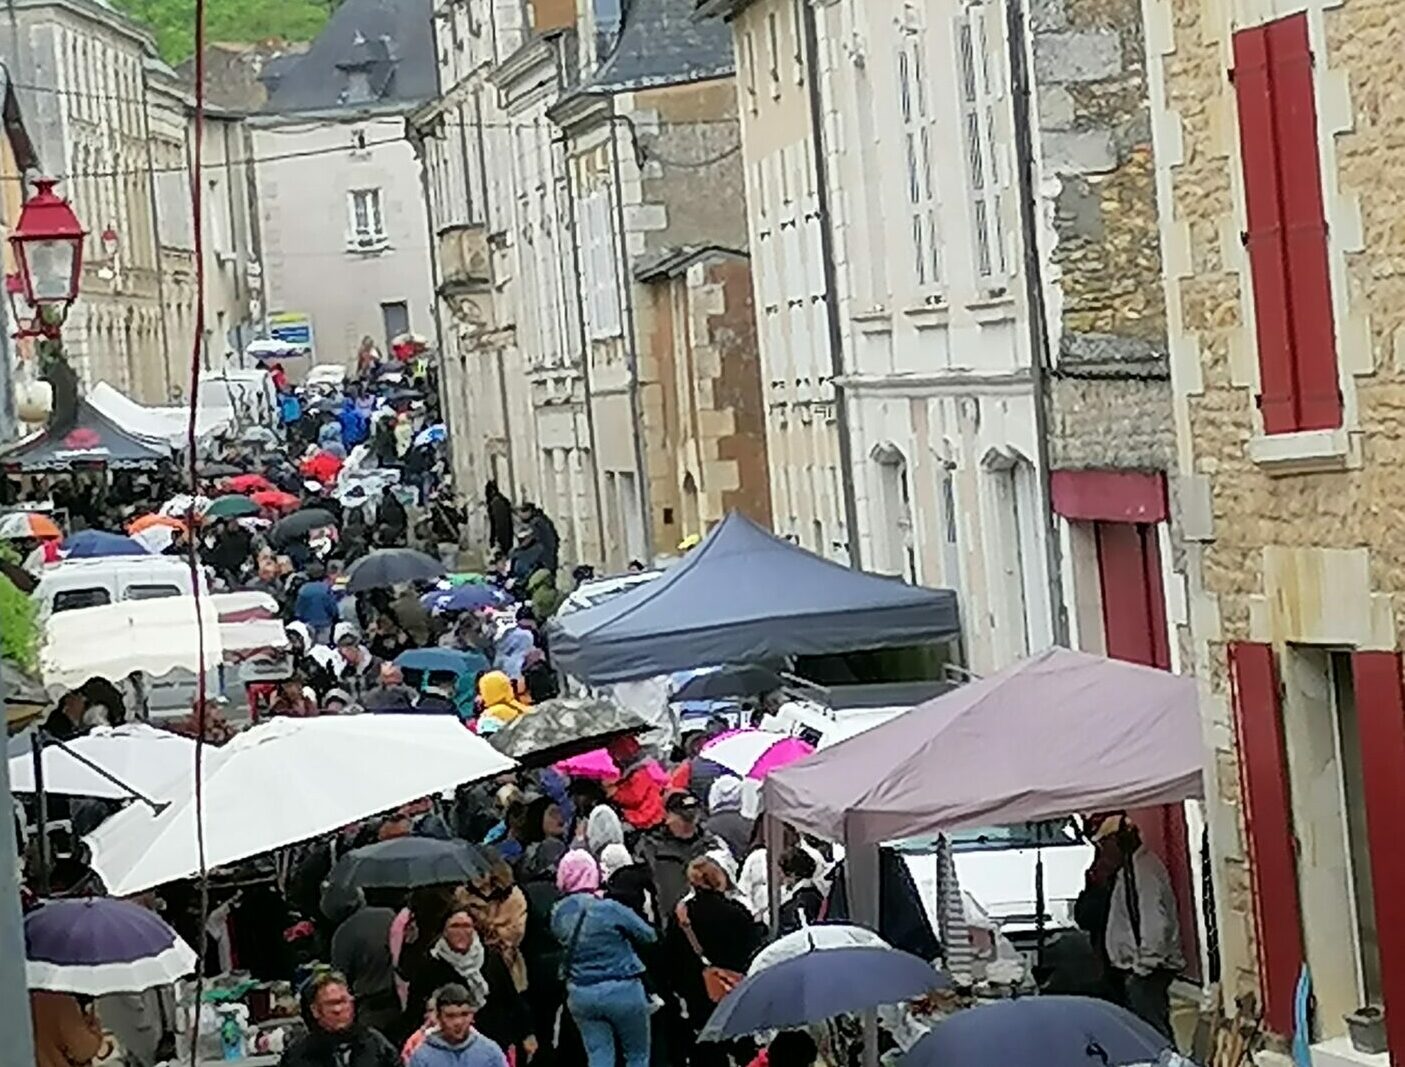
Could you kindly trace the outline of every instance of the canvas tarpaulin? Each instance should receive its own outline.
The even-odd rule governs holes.
[[[0,452],[0,465],[6,469],[29,472],[69,470],[76,465],[103,465],[114,469],[155,467],[160,461],[171,459],[171,447],[165,442],[144,438],[126,431],[83,398],[79,400],[76,418],[73,425],[63,430],[46,429],[19,441]]]
[[[1064,649],[1050,649],[992,676],[964,685],[868,731],[772,773],[763,786],[764,811],[804,831],[857,846],[965,828],[1008,825],[1084,812],[1171,804],[1202,795],[1203,750],[1195,679]]]
[[[592,684],[635,680],[701,666],[766,662],[787,657],[905,646],[955,637],[960,633],[956,596],[952,591],[923,588],[838,565],[772,534],[737,512],[730,513],[683,561],[659,578],[595,607],[564,616],[551,623],[549,638],[553,661],[570,675]]]

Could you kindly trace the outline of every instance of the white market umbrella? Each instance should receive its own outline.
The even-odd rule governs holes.
[[[98,727],[82,737],[66,743],[67,749],[51,743],[44,748],[44,781],[46,793],[117,800],[132,800],[132,795],[75,757],[69,750],[96,764],[143,796],[156,801],[173,799],[189,788],[188,781],[193,771],[194,740],[138,722],[114,727]],[[12,790],[17,793],[35,792],[33,757],[27,752],[9,759],[9,772]]]
[[[325,834],[414,800],[507,771],[516,765],[451,717],[364,715],[275,719],[242,732],[221,748],[208,750],[204,767],[203,814],[207,866],[213,869]],[[92,852],[91,864],[113,896],[125,896],[198,873],[193,779],[159,816],[144,805],[131,805],[85,838]]]
[[[196,598],[184,596],[128,601],[54,613],[46,620],[40,656],[40,670],[43,683],[52,693],[77,688],[93,676],[117,682],[136,671],[159,678],[178,670],[197,672],[202,664],[213,678],[224,657],[217,612],[208,595],[200,598],[199,611],[203,626],[203,656],[196,624],[197,615]]]

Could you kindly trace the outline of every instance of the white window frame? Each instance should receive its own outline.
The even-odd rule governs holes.
[[[349,229],[348,244],[353,251],[362,252],[380,251],[387,247],[389,242],[384,223],[384,208],[381,188],[351,189],[348,194]]]
[[[998,102],[1003,99],[1003,86],[992,67],[987,21],[991,10],[983,0],[970,0],[957,19],[954,33],[961,125],[961,140],[966,153],[965,168],[973,247],[973,265],[976,278],[998,285],[1009,276],[1010,268],[1005,242],[1003,212],[1008,182],[996,150],[994,119]]]
[[[926,291],[939,286],[944,282],[943,241],[941,229],[938,178],[934,155],[938,138],[925,52],[925,32],[919,28],[900,29],[896,62],[899,117],[903,128],[903,155],[906,166],[906,187],[908,203],[908,231],[911,244],[913,277],[918,287]]]

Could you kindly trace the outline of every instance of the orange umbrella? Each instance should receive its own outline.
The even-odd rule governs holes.
[[[178,531],[186,530],[186,523],[178,518],[157,514],[148,514],[135,519],[128,525],[127,530],[129,534],[135,534],[147,529],[158,526],[166,526]]]

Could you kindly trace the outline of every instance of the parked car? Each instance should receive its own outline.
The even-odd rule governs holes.
[[[31,597],[38,605],[38,617],[41,622],[54,612],[112,604],[127,600],[151,599],[194,594],[188,562],[170,557],[154,556],[128,556],[67,560],[45,568]],[[208,592],[202,575],[200,579],[202,592]]]

